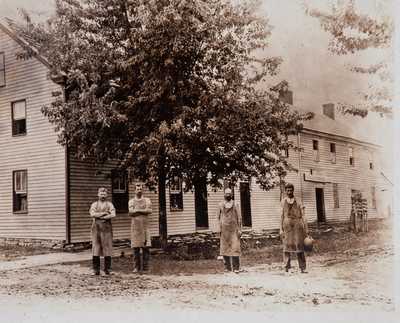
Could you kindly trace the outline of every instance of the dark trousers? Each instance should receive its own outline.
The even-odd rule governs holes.
[[[299,267],[301,270],[305,270],[306,268],[306,262],[305,253],[303,252],[296,252],[297,256]],[[286,270],[287,269],[291,268],[291,252],[284,252],[285,266]]]
[[[150,250],[148,247],[138,248],[140,247],[136,247],[134,248],[133,249],[133,254],[134,268],[138,271],[142,271],[140,270],[147,271],[149,268]]]
[[[230,271],[239,270],[240,266],[240,260],[239,256],[223,256],[224,260],[224,265],[226,270]]]
[[[92,257],[93,271],[97,274],[101,273],[100,272],[100,265],[101,263],[100,256],[94,256]],[[109,274],[111,270],[112,258],[111,256],[105,256],[104,259],[104,272],[107,274]]]

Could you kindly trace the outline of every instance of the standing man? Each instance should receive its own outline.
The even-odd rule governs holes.
[[[286,197],[281,201],[282,209],[282,213],[280,231],[281,238],[283,242],[283,248],[286,272],[288,272],[291,267],[291,255],[296,254],[298,259],[299,266],[302,273],[306,273],[306,260],[304,250],[304,240],[308,233],[308,227],[304,212],[304,208],[300,202],[294,197],[294,184],[287,183],[285,186]]]
[[[100,256],[104,256],[104,274],[109,275],[111,271],[112,250],[113,238],[111,219],[116,216],[115,208],[111,202],[107,201],[107,189],[103,187],[98,189],[98,200],[91,205],[89,212],[90,215],[93,219],[91,230],[93,258],[93,265],[94,275],[100,275]]]
[[[241,251],[240,242],[242,222],[238,207],[234,202],[232,198],[232,192],[228,187],[224,192],[224,201],[219,204],[217,215],[220,231],[220,255],[222,255],[224,259],[225,271],[233,271],[238,274],[240,267],[240,258]]]
[[[152,212],[151,199],[143,197],[143,188],[142,184],[136,184],[135,191],[135,197],[129,201],[129,214],[132,218],[131,225],[131,247],[133,248],[134,266],[133,272],[147,271],[149,267],[149,263],[151,239],[149,228],[149,216]],[[142,252],[142,258],[141,255],[141,250]]]

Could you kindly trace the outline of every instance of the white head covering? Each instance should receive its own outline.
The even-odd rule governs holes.
[[[224,191],[224,194],[232,194],[232,190],[230,188],[226,188]]]

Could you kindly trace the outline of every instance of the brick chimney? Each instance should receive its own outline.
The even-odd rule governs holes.
[[[332,103],[322,104],[323,108],[323,114],[328,117],[332,119],[333,120],[335,120],[335,105]]]
[[[281,101],[291,105],[293,105],[293,92],[289,90],[285,91],[280,91],[279,93],[279,97]]]

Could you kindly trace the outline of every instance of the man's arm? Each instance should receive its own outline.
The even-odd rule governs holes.
[[[108,213],[105,215],[101,217],[101,218],[106,220],[114,218],[116,215],[116,211],[114,206],[110,201],[108,204],[109,208]]]
[[[302,217],[305,233],[307,236],[308,234],[308,223],[305,213],[305,206],[301,204],[300,206],[301,210]]]
[[[152,209],[151,200],[147,198],[146,201],[146,208],[144,209],[136,210],[133,201],[129,206],[129,215],[133,217],[135,217],[141,215],[149,215],[152,213]]]
[[[99,212],[97,209],[97,202],[93,202],[91,206],[89,212],[90,217],[95,218],[100,218],[106,214],[105,212]]]

